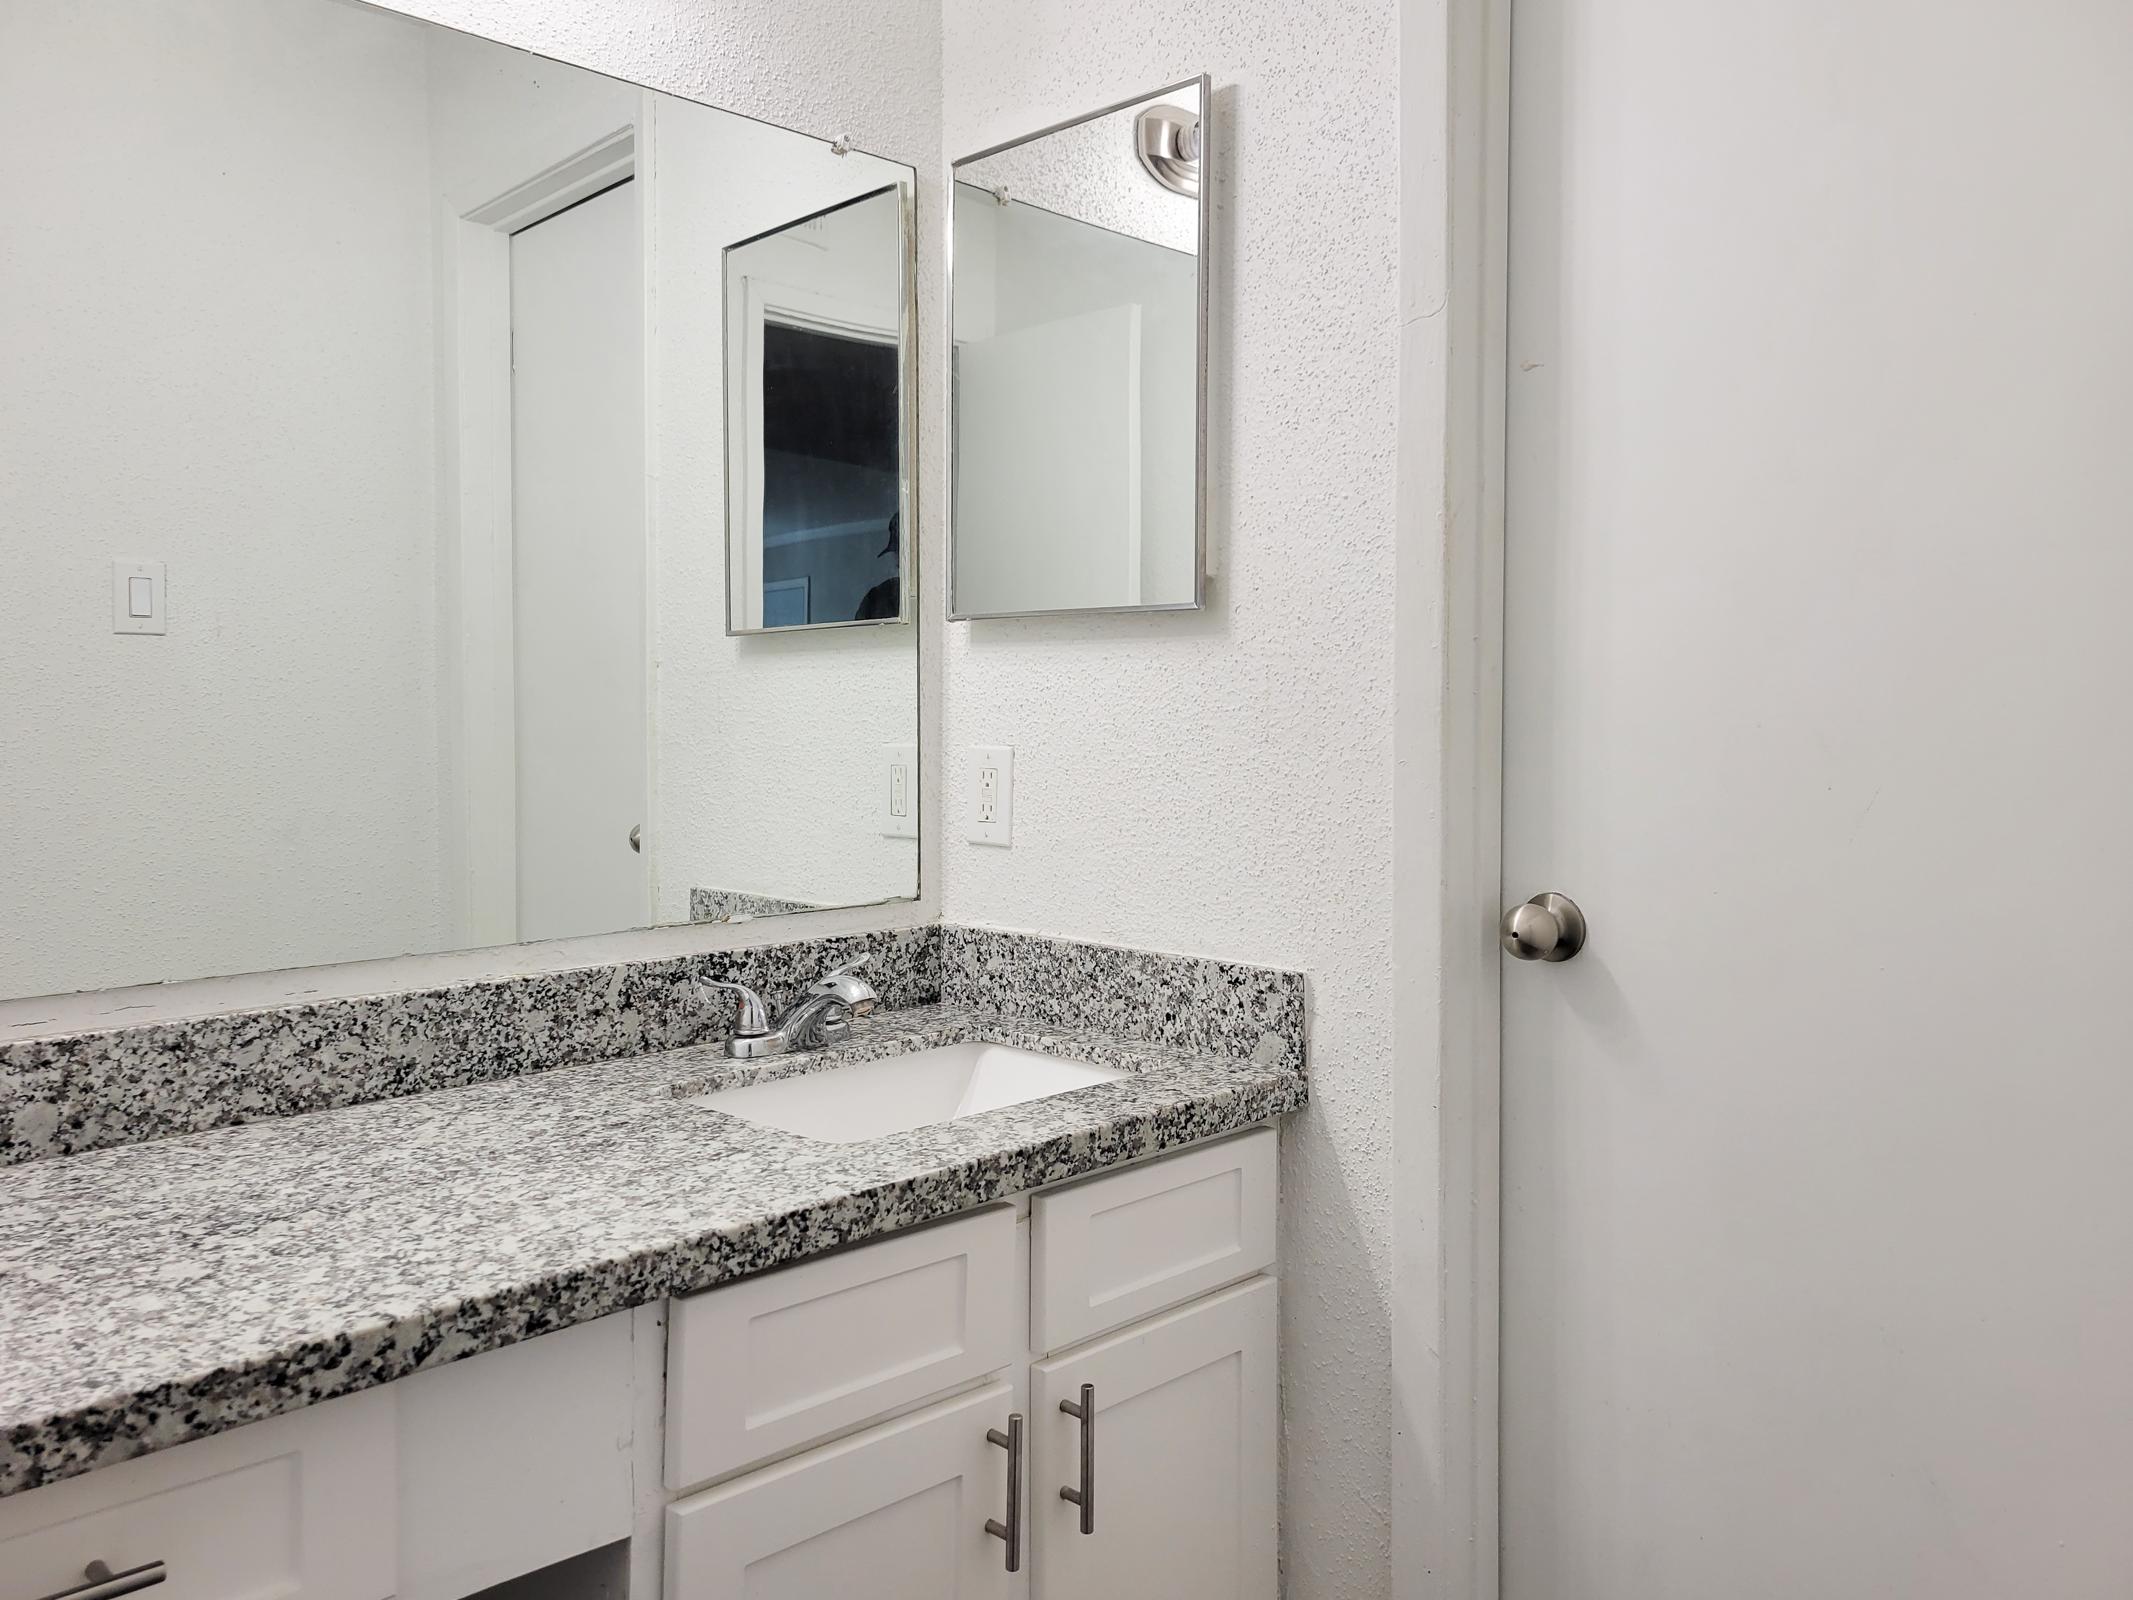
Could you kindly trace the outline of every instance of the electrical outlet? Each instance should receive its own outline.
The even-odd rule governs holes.
[[[970,842],[1004,847],[1012,845],[1013,791],[1013,751],[1011,747],[972,747],[969,778],[967,836]]]
[[[879,794],[880,813],[878,831],[883,837],[916,839],[918,832],[918,782],[917,749],[914,744],[892,744],[881,747],[882,763]]]

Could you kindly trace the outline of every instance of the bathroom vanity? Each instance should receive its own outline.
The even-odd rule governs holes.
[[[23,463],[0,526],[15,607],[0,630],[0,748],[16,753],[0,801],[0,1600],[454,1600],[458,1597],[1273,1597],[1276,1574],[1276,1130],[1306,1099],[1300,974],[941,924],[933,907],[845,916],[834,935],[741,945],[724,923],[912,901],[945,759],[921,745],[920,611],[922,392],[954,433],[953,617],[1199,607],[1206,602],[1209,80],[1197,77],[962,161],[930,242],[918,230],[923,167],[854,147],[813,54],[732,64],[749,116],[378,6],[333,0],[9,0],[0,17],[18,187],[0,415]],[[954,230],[952,321],[920,361],[921,294]],[[990,765],[972,809],[986,847],[1012,847],[1012,789]],[[157,247],[114,249],[114,217]]]
[[[724,1596],[1265,1595],[1276,1593],[1276,1120],[1305,1097],[1299,1057],[1271,1031],[1251,1055],[1226,1055],[937,1003],[859,1020],[837,1046],[770,1062],[730,1061],[721,1042],[24,1164],[0,1173],[0,1334],[9,1386],[0,1406],[0,1600],[118,1595],[444,1600],[508,1583],[512,1594]],[[859,1086],[873,1075],[922,1109],[866,1127],[806,1131],[790,1091],[851,1082],[822,1103],[898,1104]],[[918,1079],[963,1074],[965,1107],[925,1102]],[[765,1088],[788,1091],[756,1121],[734,1114]],[[1015,1078],[1032,1061],[1069,1076]]]

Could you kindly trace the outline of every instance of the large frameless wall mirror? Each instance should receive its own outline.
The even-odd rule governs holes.
[[[1208,91],[1204,76],[954,163],[952,235],[953,405],[950,613],[956,619],[1065,612],[1197,608],[1204,598],[1205,518]]]
[[[917,630],[907,623],[767,639],[732,636],[728,620],[908,615],[898,544],[910,475],[910,168],[402,15],[338,0],[7,0],[0,7],[0,349],[0,997],[21,997],[878,901],[916,894]],[[788,465],[750,478],[764,531],[745,600],[728,594],[728,477],[787,456]],[[761,397],[745,457],[729,450],[727,378],[749,340]],[[763,325],[728,300],[729,268],[763,260]],[[784,559],[778,538],[803,524],[825,554]]]

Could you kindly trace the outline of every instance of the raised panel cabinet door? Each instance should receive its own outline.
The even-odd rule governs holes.
[[[94,1585],[97,1574],[127,1575],[150,1600],[384,1600],[394,1592],[395,1518],[395,1402],[389,1390],[381,1388],[318,1404],[0,1500],[0,1600],[35,1600]]]
[[[1261,1129],[1041,1193],[1032,1199],[1032,1312],[1036,1350],[1055,1352],[1268,1270],[1276,1262],[1277,1134]]]
[[[1015,1591],[1004,1541],[986,1530],[988,1520],[1007,1523],[1008,1458],[988,1433],[1008,1430],[1013,1391],[1003,1382],[906,1416],[679,1502],[667,1511],[665,1600],[823,1600],[835,1596],[864,1596],[868,1600],[1009,1600]]]
[[[1273,1600],[1277,1593],[1276,1494],[1276,1283],[1261,1277],[1121,1331],[1032,1368],[1030,1492],[1033,1595],[1041,1600]],[[1059,1493],[1089,1485],[1090,1532],[1082,1532],[1082,1508]],[[1062,1410],[1062,1401],[1080,1407],[1085,1384],[1093,1391],[1090,1425]]]
[[[1016,1259],[1017,1226],[1010,1207],[994,1206],[671,1302],[667,1387],[666,1479],[669,1490],[685,1490],[795,1451],[1006,1368],[1021,1358],[1015,1320],[1021,1281]]]

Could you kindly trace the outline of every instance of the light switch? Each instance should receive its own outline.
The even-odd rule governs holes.
[[[113,632],[119,634],[144,635],[164,635],[167,631],[167,587],[164,563],[114,559],[112,566],[113,594]]]
[[[915,744],[892,744],[881,747],[879,832],[883,837],[916,839],[919,797],[918,788],[917,748]]]

